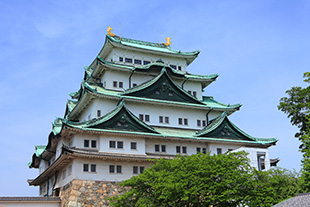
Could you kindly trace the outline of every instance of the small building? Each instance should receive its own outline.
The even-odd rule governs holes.
[[[0,197],[0,207],[58,207],[61,205],[61,201],[59,197]]]
[[[28,167],[39,169],[39,175],[35,178],[28,181],[31,186],[39,186],[39,196],[61,196],[64,206],[75,203],[89,203],[86,195],[92,195],[92,205],[109,205],[103,199],[122,192],[117,183],[140,174],[156,159],[160,158],[173,159],[177,154],[186,155],[201,153],[221,154],[231,151],[239,151],[243,150],[249,153],[250,164],[255,168],[269,170],[270,162],[268,147],[276,144],[277,139],[273,138],[264,139],[250,136],[229,120],[229,116],[239,110],[242,105],[238,104],[231,105],[219,102],[209,95],[203,95],[204,89],[218,78],[218,74],[200,75],[193,74],[188,71],[188,66],[198,57],[199,51],[187,52],[172,49],[169,42],[160,44],[119,37],[111,33],[106,36],[105,42],[99,53],[91,64],[85,68],[84,78],[79,89],[70,94],[71,99],[67,102],[64,116],[55,120],[48,138],[46,146],[37,146]]]
[[[274,205],[274,207],[305,207],[310,206],[310,193],[302,193],[304,194],[299,194],[294,197],[291,198],[279,203],[279,204]]]

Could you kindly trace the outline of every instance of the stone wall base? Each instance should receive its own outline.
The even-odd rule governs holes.
[[[61,188],[59,196],[61,199],[61,207],[104,207],[109,206],[110,202],[106,199],[113,196],[122,194],[130,189],[127,187],[119,186],[117,182],[100,181],[82,180],[72,180],[66,185]]]

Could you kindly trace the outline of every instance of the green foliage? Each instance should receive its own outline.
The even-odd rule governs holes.
[[[302,192],[301,182],[298,173],[282,169],[271,170],[266,172],[254,170],[249,166],[248,161],[244,152],[217,155],[202,154],[187,156],[179,156],[175,159],[171,160],[159,159],[157,163],[143,173],[123,182],[122,185],[131,187],[130,191],[119,197],[113,197],[112,202],[113,206],[129,207],[144,206],[164,207],[169,206],[177,207],[196,206],[231,207],[243,205],[251,207],[262,206],[271,206],[297,194]]]
[[[253,175],[253,194],[248,205],[249,207],[264,206],[271,206],[280,202],[296,195],[303,192],[302,182],[300,178],[299,173],[290,171],[285,169],[272,169],[268,171],[260,171],[254,170]]]
[[[131,186],[131,190],[123,195],[114,199],[114,206],[120,206],[124,207],[135,206],[172,206],[176,207],[193,206],[208,206],[212,205],[217,207],[236,206],[244,202],[248,199],[248,192],[251,190],[250,185],[251,181],[250,168],[245,153],[232,153],[220,155],[201,154],[188,156],[179,156],[175,159],[171,160],[159,159],[157,163],[140,175],[124,181],[122,185],[127,186]]]
[[[300,87],[293,87],[285,92],[288,94],[288,97],[284,97],[280,99],[280,103],[278,109],[286,113],[291,120],[291,123],[299,128],[299,132],[296,133],[295,136],[297,138],[301,141],[300,149],[303,154],[303,161],[302,159],[303,166],[303,170],[302,177],[304,180],[305,187],[310,191],[310,143],[309,139],[310,133],[310,86],[304,88]],[[304,76],[304,82],[310,83],[310,72],[305,72],[303,78]]]

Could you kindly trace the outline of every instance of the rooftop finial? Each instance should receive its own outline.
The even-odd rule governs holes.
[[[166,43],[162,43],[166,46],[169,46],[171,43],[171,38],[170,37],[166,37],[168,38],[164,38],[168,41]]]
[[[107,33],[108,31],[108,35],[112,36],[112,37],[116,35],[110,31],[114,30],[109,26],[108,25]]]

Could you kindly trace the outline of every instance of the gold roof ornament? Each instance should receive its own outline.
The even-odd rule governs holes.
[[[168,41],[166,43],[162,43],[166,46],[169,46],[171,43],[171,37],[166,37],[168,38],[164,38]]]
[[[112,36],[112,37],[116,35],[110,31],[114,30],[109,26],[108,25],[107,33],[108,31],[108,35]]]

